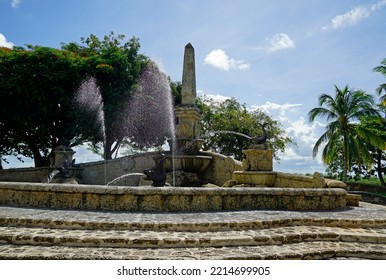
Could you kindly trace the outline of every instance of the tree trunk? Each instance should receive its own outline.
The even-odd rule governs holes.
[[[44,158],[42,156],[38,147],[35,146],[37,145],[32,144],[28,144],[28,146],[31,151],[33,155],[34,165],[36,167],[41,167],[45,165]]]
[[[343,151],[343,158],[344,162],[343,167],[343,182],[347,182],[348,164],[348,148],[347,137],[345,134],[344,137],[343,142],[344,140],[343,146],[344,144]]]
[[[40,167],[44,166],[44,161],[39,151],[36,152],[34,151],[33,150],[34,162],[35,167]]]
[[[380,181],[382,186],[386,186],[385,180],[384,180],[382,172],[382,150],[378,149],[377,150],[377,169],[378,177]]]
[[[109,160],[113,158],[114,153],[117,154],[121,144],[122,140],[118,141],[115,141],[111,143],[111,141],[106,140],[106,142],[104,146],[104,158],[107,160]]]

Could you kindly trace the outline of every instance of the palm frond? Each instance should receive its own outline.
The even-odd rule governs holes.
[[[332,134],[334,135],[330,135],[329,141],[326,144],[322,152],[322,159],[324,163],[329,164],[337,160],[337,157],[342,154],[343,147],[341,139],[341,135],[337,134]]]
[[[330,137],[329,136],[329,131],[326,131],[325,133],[321,135],[321,136],[316,142],[314,145],[313,152],[313,158],[315,158],[317,156],[319,149],[322,145],[323,144],[328,141]]]
[[[381,150],[385,150],[386,148],[386,144],[384,138],[381,137],[370,129],[366,127],[357,125],[359,126],[355,126],[356,133],[359,137],[360,142],[362,142],[367,143]]]
[[[316,117],[322,117],[320,118],[327,117],[327,120],[333,119],[337,118],[336,114],[332,111],[326,108],[321,107],[317,107],[315,108],[314,108],[308,113],[309,121],[314,121]]]

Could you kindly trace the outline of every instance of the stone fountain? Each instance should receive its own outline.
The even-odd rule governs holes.
[[[253,210],[265,209],[286,210],[321,210],[344,209],[349,205],[355,205],[359,200],[348,195],[342,182],[325,179],[317,173],[312,177],[276,172],[272,168],[272,151],[268,149],[259,137],[249,137],[258,141],[251,148],[244,151],[244,161],[240,162],[224,155],[201,150],[200,127],[200,110],[195,106],[196,86],[194,48],[189,43],[185,48],[182,83],[182,103],[175,109],[176,125],[176,139],[171,143],[172,148],[170,152],[165,152],[161,160],[154,164],[154,159],[161,155],[154,152],[137,154],[112,160],[79,164],[73,166],[77,171],[76,176],[81,184],[76,185],[63,183],[41,183],[42,173],[48,171],[33,169],[0,170],[0,205],[27,206],[48,208],[120,211],[154,211],[161,212],[194,211]],[[63,154],[59,151],[54,160],[63,164]],[[153,182],[152,186],[144,179],[144,172]],[[115,184],[106,185],[106,180]]]

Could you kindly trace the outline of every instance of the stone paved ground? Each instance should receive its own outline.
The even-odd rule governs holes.
[[[316,211],[310,212],[288,211],[244,211],[189,213],[137,213],[85,211],[54,210],[8,207],[0,207],[0,259],[189,259],[345,259],[349,258],[386,259],[386,207],[362,202],[359,207],[350,208],[344,211]]]

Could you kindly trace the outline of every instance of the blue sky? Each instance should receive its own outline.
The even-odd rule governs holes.
[[[0,0],[0,45],[9,47],[27,44],[60,47],[61,42],[80,42],[80,38],[94,34],[101,38],[112,30],[117,34],[124,34],[128,38],[135,36],[140,39],[141,51],[161,65],[163,71],[175,81],[181,81],[184,46],[190,42],[195,47],[196,61],[197,89],[200,94],[209,94],[217,98],[233,97],[250,108],[261,108],[283,124],[283,128],[298,142],[298,147],[289,148],[279,164],[275,164],[275,170],[304,173],[325,170],[319,157],[313,160],[311,151],[314,143],[324,130],[324,120],[308,124],[307,112],[317,105],[317,97],[322,93],[334,94],[334,84],[343,87],[347,84],[353,88],[365,90],[373,95],[378,85],[385,82],[385,77],[372,71],[386,56],[386,0],[340,0],[240,0],[236,1],[224,0],[84,0]],[[75,155],[82,158],[82,151]]]

